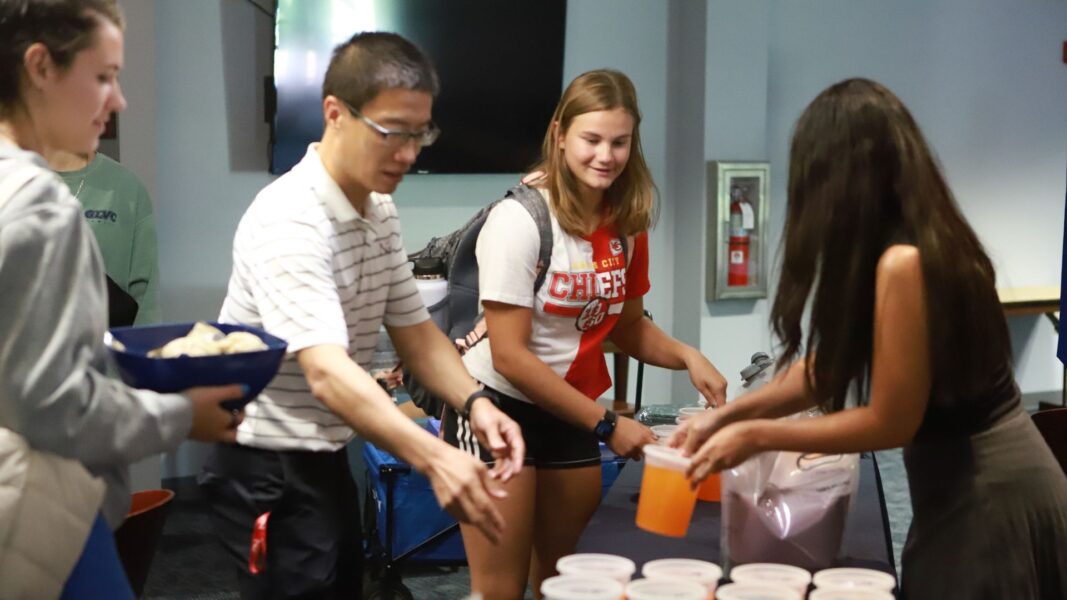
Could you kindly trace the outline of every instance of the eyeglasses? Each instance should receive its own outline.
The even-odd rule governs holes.
[[[382,140],[390,147],[399,148],[413,141],[420,148],[432,145],[440,135],[440,129],[431,122],[426,128],[419,131],[412,131],[388,129],[362,114],[346,101],[341,100],[353,116],[358,118],[381,136]]]

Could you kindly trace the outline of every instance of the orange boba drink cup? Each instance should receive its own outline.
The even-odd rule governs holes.
[[[695,504],[697,495],[696,490],[691,490],[685,472],[691,460],[681,455],[681,450],[664,446],[647,445],[643,447],[645,463],[635,522],[638,527],[647,531],[670,537],[682,537],[686,534]]]
[[[720,473],[710,473],[697,489],[697,498],[702,501],[721,502],[721,477]]]

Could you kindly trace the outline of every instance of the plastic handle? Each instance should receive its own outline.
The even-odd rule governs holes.
[[[251,574],[257,575],[266,567],[267,543],[267,526],[270,513],[269,511],[258,516],[254,522],[248,563],[248,567]]]

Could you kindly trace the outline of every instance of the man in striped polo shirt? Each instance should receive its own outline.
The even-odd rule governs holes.
[[[297,166],[261,191],[240,221],[234,241],[233,270],[219,321],[255,325],[289,341],[289,353],[275,379],[247,409],[235,445],[217,444],[199,479],[212,504],[220,539],[238,563],[242,598],[360,598],[362,548],[356,487],[350,475],[344,447],[356,432],[404,460],[430,479],[438,501],[460,520],[476,525],[494,539],[502,535],[503,519],[490,498],[503,494],[491,478],[508,479],[522,467],[524,448],[519,427],[482,395],[450,341],[432,324],[415,286],[401,238],[398,216],[390,196],[421,150],[438,136],[430,114],[438,83],[434,69],[418,48],[394,33],[360,33],[335,49],[323,83],[324,134]],[[367,372],[383,322],[404,363],[426,386],[457,409],[467,411],[481,443],[499,458],[491,473],[478,461],[426,433],[403,414]],[[247,569],[254,519],[269,510],[266,567],[256,576]]]

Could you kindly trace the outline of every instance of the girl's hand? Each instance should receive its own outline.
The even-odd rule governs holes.
[[[655,436],[648,427],[633,419],[618,416],[616,427],[611,436],[607,439],[606,444],[612,451],[619,455],[638,460],[643,457],[643,447],[650,444],[654,444],[656,440]]]
[[[726,400],[727,381],[715,367],[696,349],[687,356],[686,365],[691,381],[695,389],[703,395],[710,407],[718,407],[724,405]]]
[[[681,448],[686,456],[694,455],[704,442],[717,432],[728,424],[724,411],[720,409],[709,409],[681,422],[675,432],[668,440],[667,445],[676,448]]]
[[[759,425],[759,421],[746,421],[727,425],[705,441],[691,457],[692,462],[686,474],[694,486],[704,480],[709,474],[735,467],[762,450],[759,443],[756,429]]]

